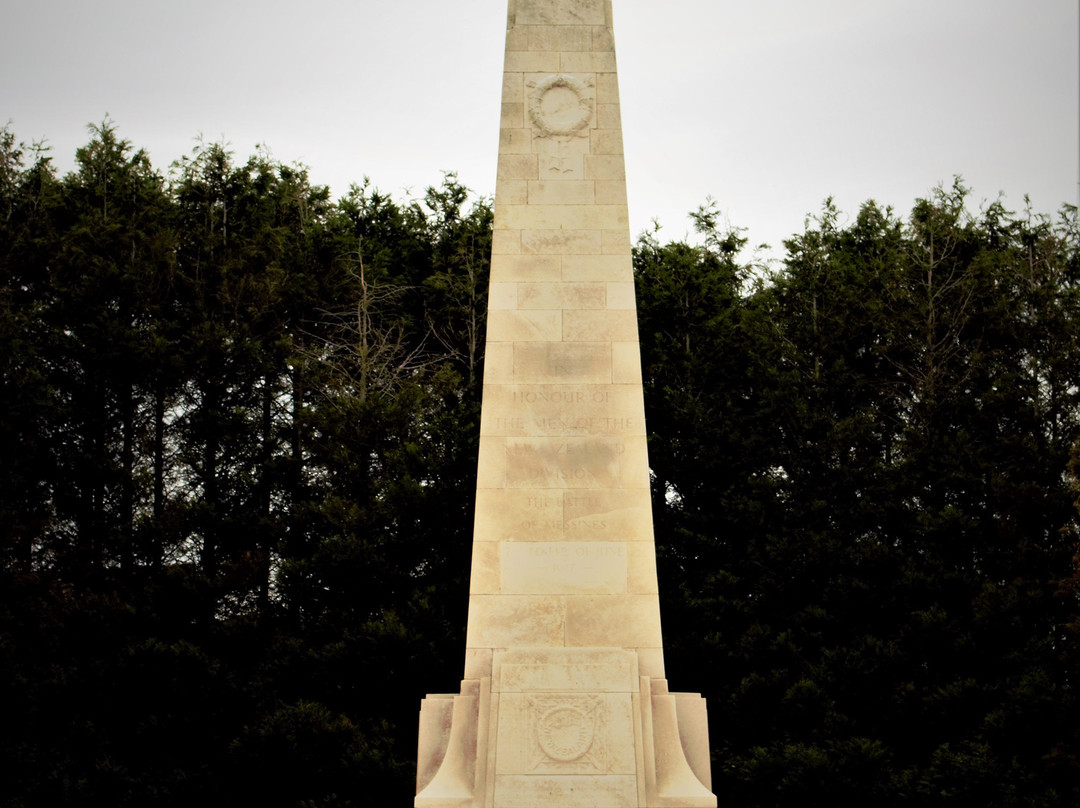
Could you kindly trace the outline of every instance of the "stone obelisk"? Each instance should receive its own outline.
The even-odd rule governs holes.
[[[700,695],[668,693],[663,659],[636,313],[610,0],[509,0],[466,657],[460,694],[429,695],[421,705],[416,807],[428,808],[713,808],[705,706]]]

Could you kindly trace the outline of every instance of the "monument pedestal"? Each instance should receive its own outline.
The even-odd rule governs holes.
[[[557,806],[561,808],[715,808],[716,800],[710,791],[709,755],[704,700],[696,694],[669,694],[666,681],[640,675],[636,652],[613,648],[521,649],[494,652],[492,677],[464,680],[460,696],[428,696],[422,704],[416,806],[420,808],[521,808],[525,806]]]
[[[713,808],[705,702],[695,694],[669,693],[664,670],[638,337],[610,0],[510,0],[493,239],[466,658],[460,694],[428,696],[421,705],[416,808]]]

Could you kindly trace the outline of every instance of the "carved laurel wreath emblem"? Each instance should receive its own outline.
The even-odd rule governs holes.
[[[531,120],[541,136],[569,137],[584,136],[583,130],[587,128],[592,118],[594,107],[594,99],[589,89],[594,83],[590,78],[584,81],[571,75],[557,74],[529,84],[532,90],[529,96],[528,112]]]
[[[540,716],[537,725],[539,744],[544,753],[554,760],[564,762],[576,760],[584,755],[592,744],[594,731],[594,718],[579,706],[563,704],[550,708]]]
[[[602,702],[594,696],[565,696],[530,698],[532,734],[534,742],[530,765],[533,770],[548,771],[586,771],[603,770],[605,757],[601,738],[606,721]]]

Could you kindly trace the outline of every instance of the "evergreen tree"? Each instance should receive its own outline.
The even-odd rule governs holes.
[[[0,675],[5,696],[0,751],[11,772],[0,794],[3,805],[187,805],[240,800],[275,805],[360,806],[373,781],[407,805],[415,773],[415,708],[435,668],[455,687],[465,621],[492,211],[449,174],[418,198],[398,202],[364,182],[335,202],[298,167],[279,164],[264,150],[240,163],[220,144],[203,144],[173,167],[168,184],[108,120],[94,127],[71,175],[56,178],[46,151],[0,130]],[[870,799],[886,805],[1072,806],[1079,801],[1077,468],[1080,464],[1080,233],[1074,208],[1055,219],[990,203],[974,216],[960,181],[918,200],[907,219],[869,202],[847,226],[831,201],[787,242],[787,260],[772,270],[740,261],[741,232],[721,229],[712,203],[693,214],[700,244],[662,243],[654,230],[634,250],[667,656],[709,700],[716,792],[725,806],[800,806]]]

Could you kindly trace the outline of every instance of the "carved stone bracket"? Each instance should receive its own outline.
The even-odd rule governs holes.
[[[421,705],[416,808],[474,808],[481,805],[486,774],[486,721],[490,696],[490,679],[463,680],[460,695],[441,694],[428,696]]]
[[[678,702],[688,698],[691,694],[673,694],[668,691],[666,680],[641,677],[641,697],[643,734],[652,741],[645,744],[646,804],[650,808],[716,808],[717,799],[710,790],[711,777],[709,773],[707,727],[703,702],[700,710],[693,707],[680,710]],[[688,726],[680,726],[680,713]],[[694,699],[704,702],[695,694]]]

